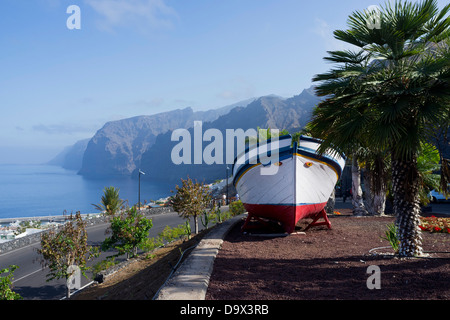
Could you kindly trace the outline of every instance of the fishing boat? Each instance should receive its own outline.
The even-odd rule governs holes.
[[[243,230],[249,229],[251,220],[274,221],[281,225],[286,233],[293,233],[298,220],[309,218],[313,219],[307,228],[318,225],[326,225],[331,229],[331,225],[324,209],[330,197],[337,182],[340,178],[345,165],[345,155],[334,150],[328,150],[321,155],[317,151],[323,140],[301,135],[298,140],[293,142],[291,134],[250,146],[235,158],[232,170],[233,174],[233,183],[248,213]],[[316,222],[323,217],[324,222]]]

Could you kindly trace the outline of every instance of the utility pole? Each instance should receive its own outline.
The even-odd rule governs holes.
[[[140,190],[140,186],[141,182],[140,184],[141,178],[141,174],[144,175],[146,174],[139,169],[139,178],[138,193],[138,201],[139,211],[141,208],[140,193],[141,193]]]
[[[229,203],[228,196],[229,196],[228,191],[228,172],[229,168],[227,165],[226,170],[226,205],[230,204]]]

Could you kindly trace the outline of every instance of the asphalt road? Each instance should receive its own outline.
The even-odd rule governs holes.
[[[436,213],[434,214],[449,215],[450,218],[450,200],[446,200],[448,201],[443,201],[436,203],[430,203],[431,209],[431,214]],[[351,209],[352,207],[351,199],[347,199],[345,203],[344,203],[342,198],[338,197],[335,202],[335,209],[337,210],[345,208]]]
[[[0,256],[0,269],[13,265],[20,267],[14,271],[13,290],[18,293],[26,300],[58,300],[64,297],[66,293],[66,283],[64,279],[47,281],[46,275],[50,272],[48,268],[42,269],[36,249],[40,247],[39,242],[34,244],[2,254]],[[186,222],[184,219],[180,218],[176,212],[171,212],[150,216],[153,222],[153,226],[149,233],[149,237],[156,237],[166,226],[175,227]],[[87,227],[89,245],[98,245],[105,239],[105,231],[109,224],[107,223]],[[97,258],[87,264],[90,266],[110,255],[116,253],[111,251],[102,254]],[[87,272],[88,279],[82,276],[81,283],[82,287],[88,284],[92,281],[92,274]],[[120,261],[125,260],[125,256],[121,256],[115,260]]]
[[[448,215],[450,216],[450,200],[445,201],[436,203],[431,203],[432,212],[434,213]]]

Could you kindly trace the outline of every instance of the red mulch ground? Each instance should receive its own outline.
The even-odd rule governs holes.
[[[450,253],[433,253],[427,258],[400,259],[392,255],[392,249],[383,249],[375,250],[375,254],[369,252],[372,248],[390,246],[387,241],[381,239],[387,229],[387,225],[395,221],[393,217],[353,217],[350,210],[342,209],[341,214],[330,217],[332,229],[330,230],[323,226],[312,228],[304,234],[293,234],[286,237],[266,237],[242,234],[241,230],[242,222],[229,232],[215,261],[206,298],[208,300],[341,300],[366,300],[370,299],[387,300],[407,300],[416,299],[443,300],[450,299]],[[424,251],[443,252],[450,252],[450,234],[422,232]],[[367,280],[370,275],[366,272],[370,265],[380,266],[381,274],[381,289],[368,289]],[[305,227],[307,221],[303,221],[299,230]]]

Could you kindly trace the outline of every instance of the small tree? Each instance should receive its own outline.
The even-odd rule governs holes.
[[[75,265],[79,269],[84,276],[87,277],[85,272],[89,269],[86,265],[87,261],[98,255],[98,249],[88,245],[87,240],[86,223],[82,218],[80,212],[77,212],[74,218],[71,213],[68,221],[58,230],[52,229],[47,232],[42,234],[41,239],[41,248],[36,251],[42,256],[41,263],[43,267],[49,266],[50,271],[47,275],[47,281],[63,278],[67,280],[73,276],[76,271]],[[70,287],[68,284],[67,289],[67,297],[70,298]]]
[[[153,227],[152,220],[145,218],[134,206],[125,212],[112,218],[110,227],[107,231],[107,233],[111,233],[111,237],[106,238],[102,244],[102,250],[106,250],[113,248],[119,251],[117,255],[127,254],[127,259],[136,255],[138,248],[144,249],[148,241],[148,231]]]
[[[194,232],[198,234],[198,218],[204,211],[207,207],[210,202],[211,198],[209,188],[202,183],[194,182],[189,178],[186,180],[181,179],[182,183],[182,187],[176,186],[176,194],[170,198],[170,204],[173,208],[180,216],[189,220],[192,216],[194,218],[194,222],[195,228]]]
[[[8,275],[4,276],[0,276],[0,300],[18,300],[23,298],[19,295],[20,294],[14,292],[12,289],[12,280],[14,271],[19,267],[15,265],[10,265],[9,268],[1,269],[0,270],[0,275],[5,273],[9,273]]]
[[[119,189],[112,186],[110,187],[105,187],[104,190],[104,194],[101,198],[101,204],[92,204],[97,210],[101,211],[105,211],[109,215],[113,215],[121,209],[124,204],[124,200],[121,200],[119,196]]]

